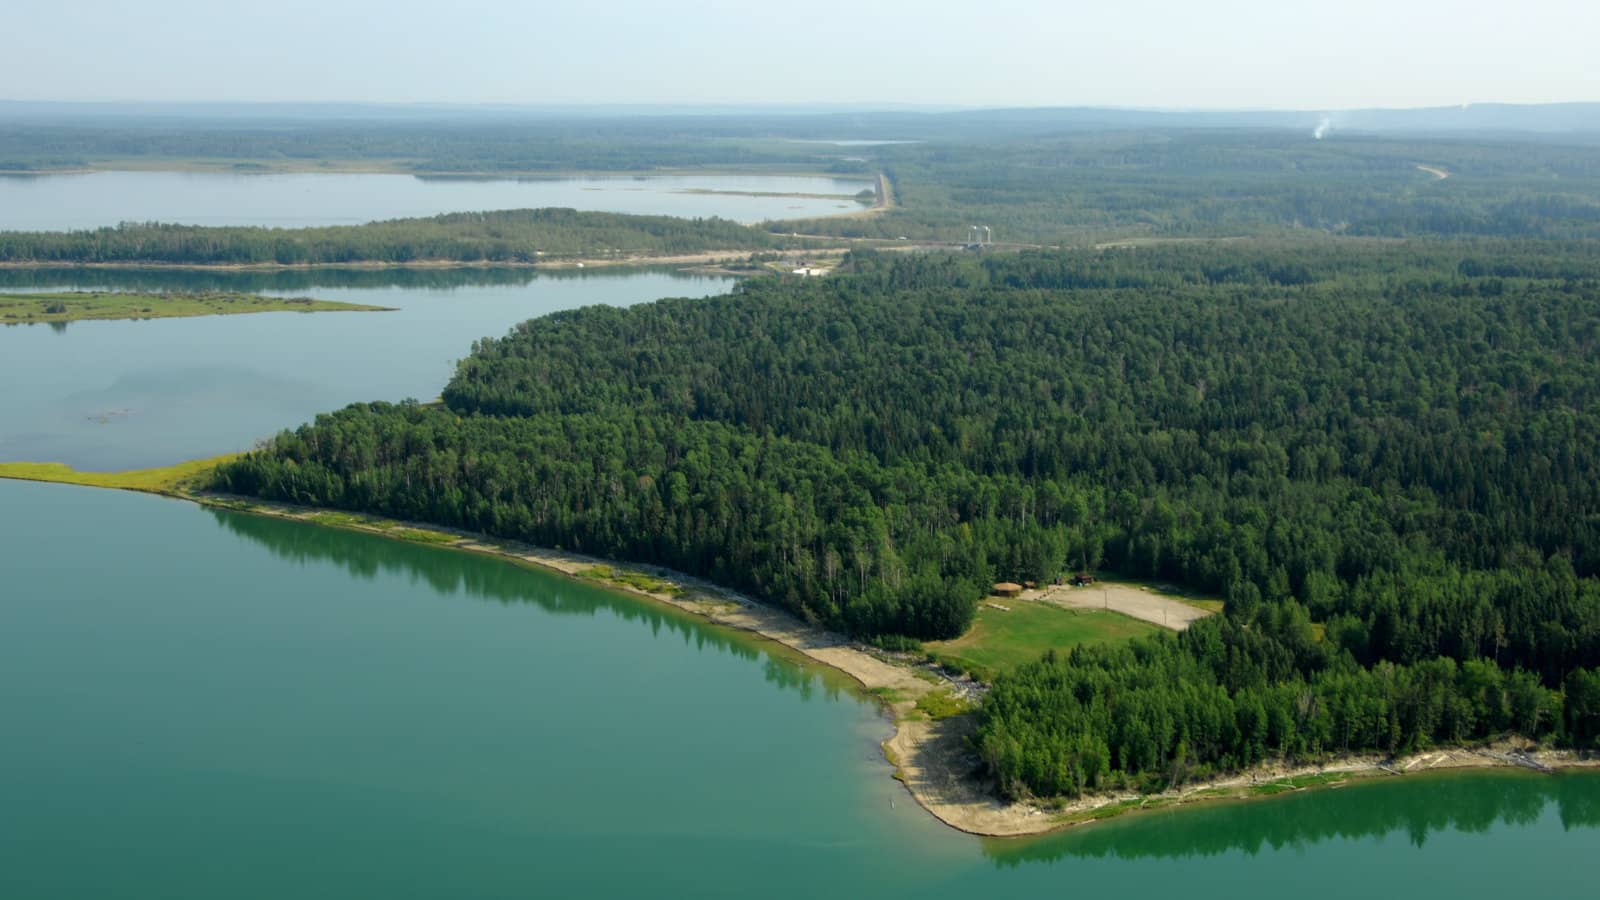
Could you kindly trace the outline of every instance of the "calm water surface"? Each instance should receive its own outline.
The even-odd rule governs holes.
[[[938,826],[890,778],[877,747],[887,727],[871,706],[829,678],[744,637],[581,584],[497,561],[136,495],[0,481],[0,547],[7,573],[0,601],[0,896],[11,898],[718,896],[930,898],[1120,896],[1348,898],[1352,896],[1592,897],[1592,853],[1600,844],[1600,778],[1490,775],[1395,779],[1261,803],[1162,813],[1023,842],[981,841]]]
[[[666,296],[707,295],[732,289],[732,279],[655,271],[556,275],[519,272],[442,272],[382,277],[389,273],[296,273],[287,277],[140,273],[119,276],[12,272],[4,289],[249,289],[398,308],[393,312],[271,313],[237,316],[0,327],[0,383],[18,388],[0,392],[0,460],[61,461],[82,469],[111,470],[161,465],[247,448],[256,440],[353,402],[435,398],[475,339],[502,335],[515,323],[550,312],[595,304],[627,305]]]
[[[875,185],[869,180],[795,176],[717,175],[582,177],[538,179],[482,178],[432,178],[387,174],[236,174],[157,172],[98,172],[83,174],[0,176],[0,230],[71,230],[113,225],[126,221],[283,227],[360,224],[371,221],[453,212],[565,206],[581,210],[690,217],[720,217],[742,222],[827,216],[862,209],[852,196]],[[825,196],[751,196],[747,194],[808,194]]]

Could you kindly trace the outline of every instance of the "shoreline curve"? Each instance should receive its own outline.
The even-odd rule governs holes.
[[[1432,750],[1400,758],[1366,755],[1340,756],[1315,765],[1271,764],[1154,794],[1106,792],[1063,802],[1005,802],[988,784],[971,777],[978,761],[965,740],[977,724],[971,712],[931,721],[916,709],[919,697],[963,683],[911,666],[909,656],[901,659],[797,619],[789,613],[703,579],[653,566],[620,562],[432,525],[192,490],[186,484],[219,460],[201,460],[161,469],[122,473],[80,473],[60,465],[0,463],[0,479],[39,481],[152,493],[209,507],[341,529],[504,559],[604,585],[608,589],[670,606],[715,624],[763,637],[848,676],[873,698],[896,730],[880,747],[895,776],[921,808],[949,827],[976,836],[1001,838],[1035,836],[1123,814],[1217,800],[1255,799],[1318,787],[1337,787],[1352,779],[1458,769],[1520,767],[1547,773],[1573,769],[1600,769],[1600,754],[1540,749],[1512,735],[1492,743]],[[643,576],[657,591],[638,586],[638,576]],[[617,576],[596,576],[593,570],[603,567]]]

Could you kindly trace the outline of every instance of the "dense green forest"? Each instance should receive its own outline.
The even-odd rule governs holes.
[[[728,220],[631,215],[548,208],[543,209],[461,213],[342,226],[287,229],[258,227],[218,227],[130,223],[87,231],[55,232],[0,232],[0,262],[71,263],[280,264],[403,263],[417,261],[443,261],[469,263],[526,263],[549,257],[687,253],[706,250],[765,249],[782,245],[779,238]]]
[[[1053,795],[1127,784],[1148,787],[1275,757],[1313,758],[1349,750],[1393,752],[1512,731],[1588,747],[1600,740],[1600,399],[1600,248],[1588,242],[1325,240],[1311,242],[1189,243],[1095,252],[852,257],[849,273],[825,280],[755,279],[726,297],[555,313],[476,344],[443,394],[444,406],[362,404],[322,417],[219,471],[222,490],[454,525],[590,553],[668,565],[752,592],[821,623],[865,637],[959,635],[992,580],[1046,579],[1077,565],[1177,581],[1224,594],[1228,609],[1182,634],[1048,658],[997,681],[982,710],[981,753],[1008,795]]]
[[[111,289],[145,291],[226,291],[248,293],[279,292],[311,293],[326,288],[378,288],[443,289],[477,286],[525,286],[539,282],[556,282],[615,277],[622,267],[592,268],[561,267],[547,268],[484,266],[460,267],[333,267],[312,269],[240,268],[215,267],[198,269],[133,267],[96,269],[92,281]],[[43,266],[0,267],[0,291],[9,288],[81,287],[86,279],[82,268],[74,265]],[[626,271],[651,271],[689,284],[709,276],[648,264]]]

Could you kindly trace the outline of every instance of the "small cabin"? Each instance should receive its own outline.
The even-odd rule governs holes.
[[[993,584],[993,594],[1000,597],[1016,597],[1020,595],[1023,589],[1021,585],[1015,583],[1005,582]]]

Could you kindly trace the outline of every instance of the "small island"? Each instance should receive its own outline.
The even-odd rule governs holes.
[[[310,312],[341,311],[391,311],[385,307],[303,298],[285,298],[233,292],[61,292],[51,293],[0,294],[0,324],[61,323],[84,320],[119,320],[188,317],[287,311]]]

